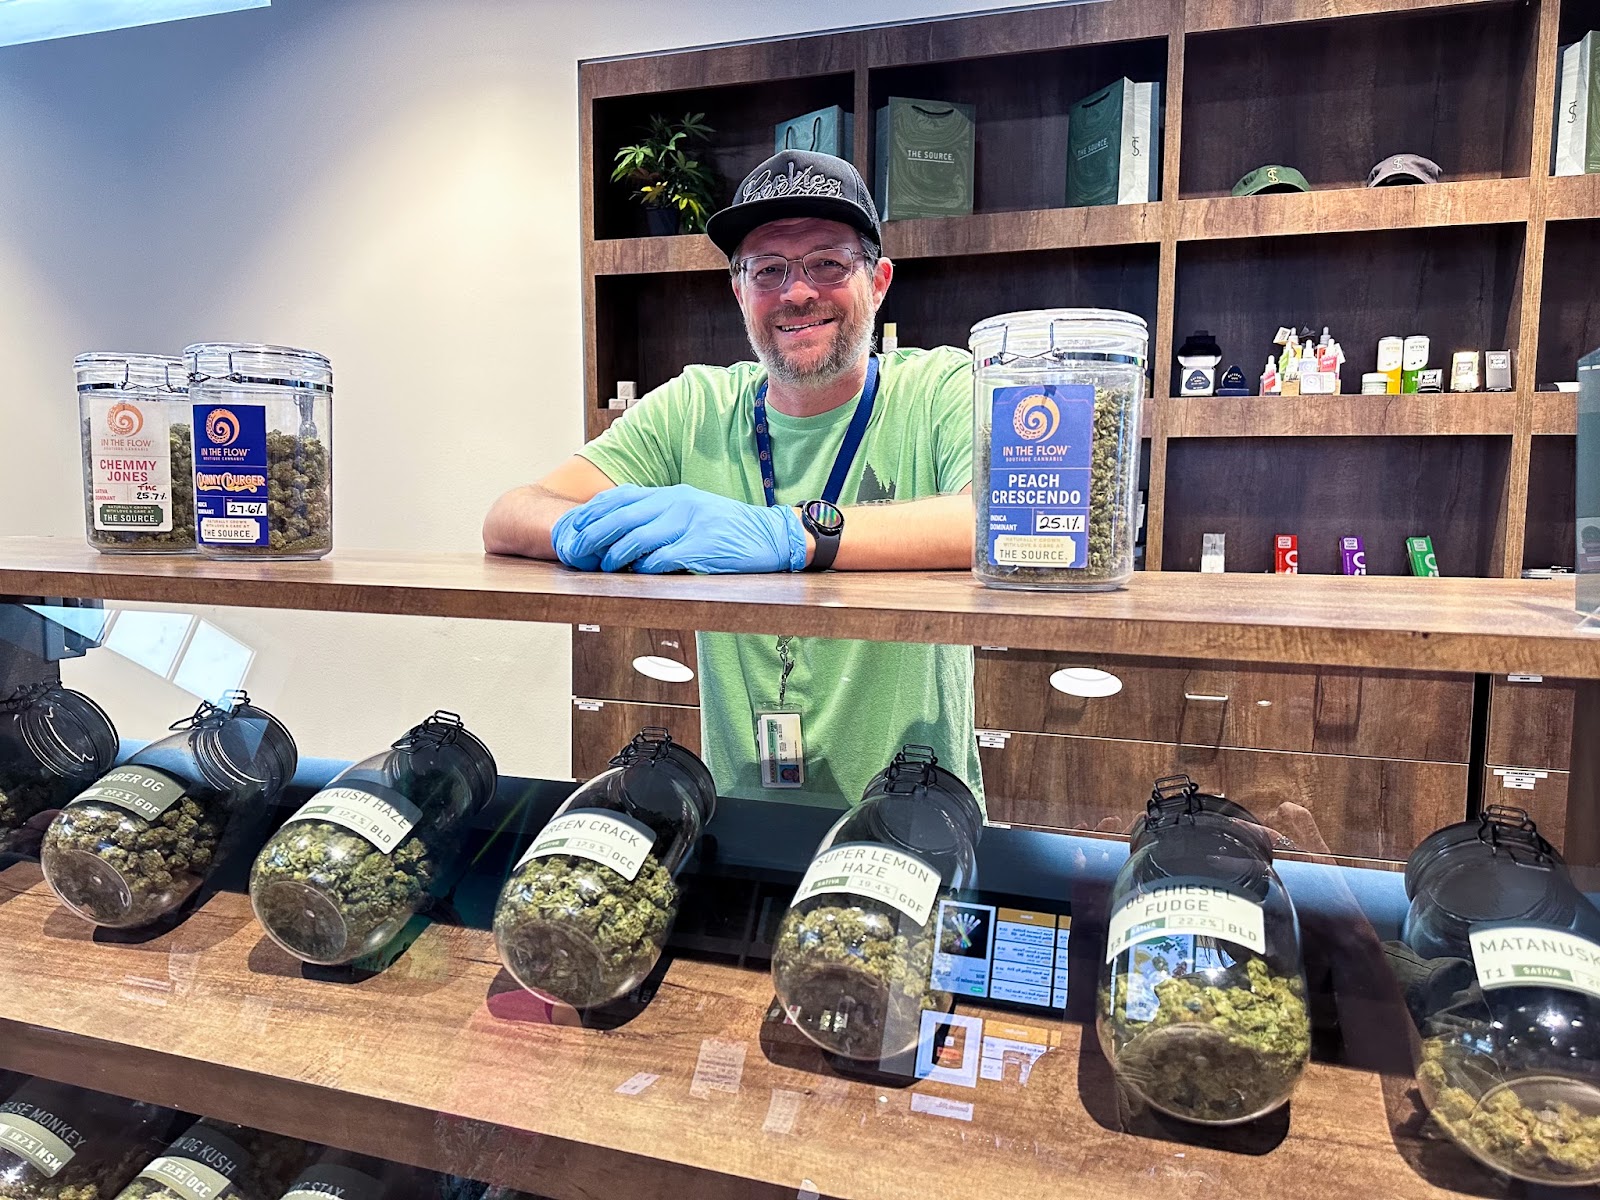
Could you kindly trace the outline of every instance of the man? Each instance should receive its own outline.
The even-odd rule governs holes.
[[[876,314],[894,276],[870,194],[850,163],[821,154],[786,150],[754,171],[708,224],[708,235],[729,258],[732,285],[758,363],[692,367],[646,396],[604,433],[544,479],[501,496],[485,519],[487,551],[555,559],[581,570],[740,572],[965,568],[971,563],[971,359],[951,347],[872,355]],[[704,752],[722,794],[843,806],[858,802],[867,782],[907,743],[932,745],[940,761],[982,796],[974,729],[971,648],[712,633],[698,635]],[[776,746],[779,734],[800,746],[791,757]]]

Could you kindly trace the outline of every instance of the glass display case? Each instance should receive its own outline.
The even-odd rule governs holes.
[[[1322,581],[1140,575],[1114,596],[983,591],[966,573],[743,580],[595,577],[512,559],[336,557],[307,564],[163,563],[52,543],[8,543],[0,565],[0,687],[19,713],[52,695],[57,728],[77,765],[0,856],[0,1197],[312,1200],[659,1197],[1304,1196],[1328,1179],[1364,1197],[1517,1196],[1525,1181],[1583,1190],[1600,1174],[1593,1008],[1600,1000],[1593,764],[1600,642],[1579,631],[1570,585],[1375,578],[1359,613]],[[1509,671],[1566,680],[1564,719],[1576,746],[1563,803],[1517,817],[1483,789],[1454,801],[1396,791],[1369,805],[1357,776],[1297,764],[1362,756],[1292,751],[1278,781],[1170,780],[1133,757],[1116,777],[1023,741],[1095,742],[1098,734],[1030,731],[1037,708],[1061,703],[1092,724],[1096,705],[1157,704],[1173,664],[1201,659],[1245,672],[1311,671],[1327,718],[1343,671],[1377,672],[1434,699],[1465,687],[1468,725]],[[882,751],[866,794],[822,806],[725,787],[682,686],[694,629],[891,640],[931,636],[1040,664],[980,685],[980,707],[1010,730],[981,729],[983,791],[941,767],[914,735]],[[649,695],[584,697],[553,648],[597,619]],[[1392,762],[1436,723],[1388,724]],[[1135,662],[1111,693],[1091,663]],[[1542,941],[1535,954],[1505,948],[1508,926]],[[212,824],[205,861],[173,858]],[[1481,729],[1464,770],[1496,762]],[[172,877],[164,890],[127,885],[145,872]],[[83,847],[85,811],[107,826]],[[123,893],[160,895],[134,915]],[[601,679],[599,651],[573,669]]]

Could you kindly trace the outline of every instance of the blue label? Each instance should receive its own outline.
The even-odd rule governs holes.
[[[991,565],[1081,569],[1088,561],[1088,523],[1095,388],[1079,384],[996,388],[992,397],[992,426],[988,484],[989,490],[988,560]]]
[[[270,543],[267,516],[268,494],[268,468],[265,407],[258,404],[193,404],[193,440],[195,459],[195,498],[197,539],[203,544],[222,546],[266,546]]]

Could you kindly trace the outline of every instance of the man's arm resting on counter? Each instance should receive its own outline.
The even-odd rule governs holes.
[[[897,503],[860,505],[844,508],[845,524],[833,570],[910,570],[959,569],[971,567],[973,551],[974,511],[969,487],[960,493]],[[815,554],[815,538],[807,531],[807,563]]]
[[[613,480],[587,459],[574,455],[537,483],[519,487],[501,496],[490,509],[483,524],[483,539],[486,552],[552,560],[557,558],[551,539],[552,529],[562,515],[615,485]]]

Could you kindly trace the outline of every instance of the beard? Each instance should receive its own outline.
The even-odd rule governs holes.
[[[847,308],[814,300],[804,306],[784,305],[767,316],[763,326],[754,324],[748,311],[744,315],[747,337],[756,356],[772,378],[788,386],[819,387],[832,383],[852,370],[869,351],[873,342],[876,312],[868,296]],[[809,350],[803,355],[786,355],[778,345],[777,325],[798,324],[825,318],[835,319],[831,340],[821,354]]]

